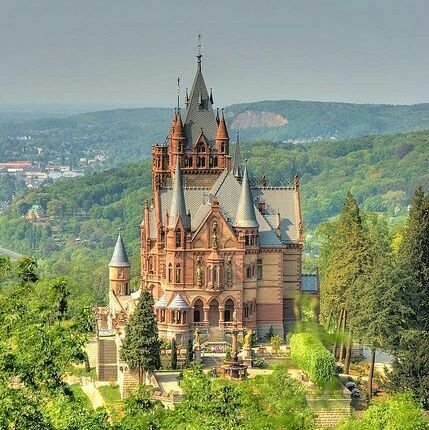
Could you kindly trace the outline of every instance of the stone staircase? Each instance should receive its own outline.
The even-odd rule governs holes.
[[[117,352],[115,338],[113,337],[108,337],[104,338],[100,337],[98,344],[97,369],[97,379],[101,381],[116,381],[117,377]]]

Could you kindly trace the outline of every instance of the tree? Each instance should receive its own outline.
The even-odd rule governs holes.
[[[125,329],[125,336],[120,354],[122,359],[126,362],[131,370],[138,372],[139,382],[143,382],[144,372],[151,372],[160,368],[161,363],[160,356],[160,349],[161,343],[158,336],[158,330],[153,308],[153,299],[151,293],[145,289],[141,291],[141,295],[136,307]]]
[[[191,338],[188,341],[186,356],[186,362],[185,364],[187,368],[192,362],[193,360],[193,342]]]
[[[389,230],[386,222],[383,218],[372,214],[367,216],[365,225],[368,254],[368,269],[359,277],[355,294],[357,311],[352,314],[354,333],[358,338],[371,348],[371,356],[368,383],[368,396],[372,397],[372,383],[373,379],[376,349],[383,347],[390,331],[395,329],[400,314],[392,287],[392,274],[393,266]]]
[[[22,283],[36,283],[39,278],[37,272],[37,262],[33,257],[24,256],[19,259],[16,266],[16,270],[18,278],[20,279]]]
[[[395,357],[389,378],[391,388],[398,390],[409,390],[416,400],[420,401],[425,407],[429,407],[429,362],[426,357],[429,349],[429,304],[428,300],[429,292],[429,196],[425,196],[421,188],[417,188],[412,203],[403,240],[400,246],[397,260],[398,274],[393,280],[398,304],[404,310],[395,330],[390,333],[388,341],[391,350]]]
[[[426,418],[420,405],[414,401],[410,395],[404,394],[399,394],[386,399],[381,400],[374,403],[364,412],[362,418],[352,418],[338,428],[338,430],[429,430],[429,420]]]
[[[340,217],[335,223],[335,229],[329,229],[330,240],[321,251],[323,264],[321,268],[322,287],[321,292],[321,308],[322,320],[327,325],[332,318],[339,319],[337,338],[340,343],[339,354],[339,360],[342,362],[346,329],[348,324],[349,332],[346,366],[347,370],[350,360],[352,325],[352,318],[356,311],[356,293],[359,279],[368,269],[368,254],[361,215],[356,201],[350,191],[346,197]]]

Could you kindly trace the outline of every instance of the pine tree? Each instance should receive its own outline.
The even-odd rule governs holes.
[[[321,306],[322,320],[326,322],[333,319],[338,319],[338,339],[334,347],[334,351],[340,341],[339,358],[342,362],[346,335],[346,327],[348,327],[349,337],[346,358],[346,370],[350,361],[352,327],[351,323],[357,311],[356,296],[359,280],[368,269],[368,251],[365,238],[363,224],[358,205],[350,191],[346,197],[340,217],[334,224],[334,228],[328,228],[329,242],[326,242],[321,252],[323,264],[321,268],[322,281],[321,300]]]
[[[147,290],[142,290],[140,298],[134,311],[125,329],[125,336],[120,354],[122,359],[126,362],[131,370],[138,372],[139,378],[139,382],[142,383],[144,372],[151,372],[160,368],[161,364],[160,355],[160,349],[161,343],[158,334],[158,330],[153,308],[153,299],[151,293]]]
[[[399,272],[394,280],[398,304],[401,308],[402,314],[397,326],[390,334],[389,342],[395,358],[390,376],[390,383],[394,389],[411,391],[415,398],[427,407],[429,406],[429,362],[428,358],[429,344],[429,209],[429,196],[425,196],[421,188],[418,188],[415,193],[410,211],[404,238],[399,251],[397,264]]]

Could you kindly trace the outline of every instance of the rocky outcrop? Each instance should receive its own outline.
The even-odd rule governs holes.
[[[287,118],[283,117],[278,114],[273,112],[259,111],[253,111],[247,110],[247,111],[240,113],[235,116],[231,125],[232,129],[260,128],[273,127],[278,127],[283,126],[287,124]]]

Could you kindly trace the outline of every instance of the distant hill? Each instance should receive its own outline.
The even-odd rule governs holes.
[[[251,103],[231,105],[227,109],[228,118],[234,129],[240,128],[241,134],[245,140],[265,139],[277,141],[309,139],[310,140],[334,137],[338,139],[357,137],[366,135],[387,134],[418,130],[429,129],[429,103],[412,105],[351,104],[347,103],[284,100],[282,101],[263,101]],[[265,117],[266,122],[265,127],[263,121]],[[251,124],[254,117],[255,123]]]
[[[339,213],[347,191],[351,190],[364,210],[381,212],[390,217],[405,217],[412,193],[418,184],[429,190],[429,131],[404,134],[364,137],[341,141],[327,141],[302,144],[277,143],[262,141],[246,145],[243,149],[243,157],[248,157],[252,180],[256,181],[264,175],[270,185],[291,184],[295,173],[299,172],[301,179],[302,204],[305,231],[310,232],[320,223]],[[4,214],[0,215],[0,244],[19,252],[35,250],[45,256],[55,255],[71,262],[82,249],[87,249],[86,256],[102,255],[105,260],[111,250],[119,227],[123,227],[123,233],[130,247],[129,253],[138,261],[139,225],[142,219],[144,201],[151,196],[151,164],[148,160],[143,163],[129,165],[93,174],[80,178],[47,186],[40,190],[32,190],[17,198]],[[33,204],[40,204],[46,211],[46,219],[32,223],[22,218]]]
[[[22,158],[43,161],[58,161],[76,166],[81,158],[90,158],[102,152],[107,155],[106,167],[119,165],[144,159],[150,155],[151,144],[164,142],[169,129],[173,109],[163,108],[142,108],[140,109],[120,109],[79,114],[66,117],[28,119],[24,116],[0,116],[0,161]],[[429,104],[407,105],[379,105],[321,102],[303,101],[262,101],[251,103],[233,105],[226,108],[226,112],[231,131],[231,137],[234,141],[234,129],[240,128],[242,142],[264,139],[279,142],[291,140],[296,141],[350,138],[378,134],[387,134],[429,129]],[[16,139],[23,136],[31,138],[26,140]]]

